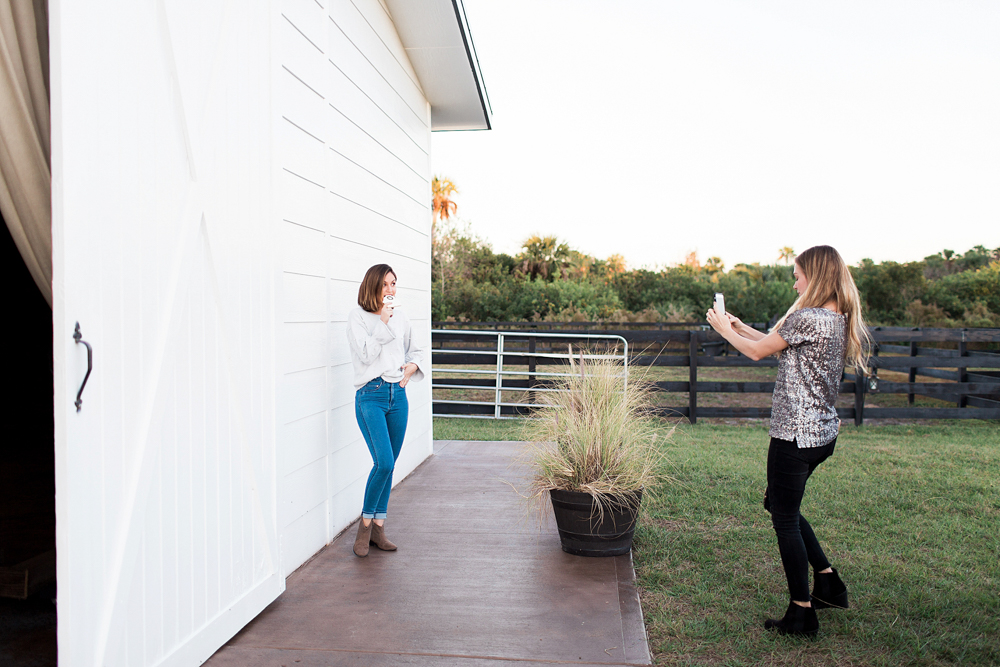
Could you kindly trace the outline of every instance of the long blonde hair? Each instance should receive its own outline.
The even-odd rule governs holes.
[[[862,314],[861,297],[848,267],[840,255],[832,246],[813,246],[796,257],[794,261],[807,280],[807,287],[773,328],[777,331],[791,313],[801,309],[821,307],[831,301],[835,301],[839,312],[847,315],[846,330],[846,362],[862,372],[867,372],[869,353],[872,340]]]

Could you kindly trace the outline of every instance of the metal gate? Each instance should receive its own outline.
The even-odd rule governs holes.
[[[503,392],[534,393],[565,391],[555,386],[560,378],[570,377],[571,373],[537,369],[539,360],[544,365],[571,364],[575,361],[616,360],[622,363],[622,374],[627,384],[628,372],[628,341],[619,335],[455,330],[434,329],[432,333],[433,389],[474,390],[481,392],[492,390],[494,400],[433,400],[435,416],[474,418],[512,419],[528,414],[536,405],[532,402],[503,401]],[[554,347],[566,343],[566,352],[556,352]],[[539,342],[548,345],[541,352],[537,348]],[[594,347],[608,348],[601,352]],[[463,368],[443,368],[459,365]],[[446,347],[449,343],[458,346]],[[458,375],[474,377],[454,377]]]

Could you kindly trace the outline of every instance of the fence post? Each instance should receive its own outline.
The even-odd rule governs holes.
[[[917,368],[910,366],[908,374],[908,381],[911,385],[916,382]],[[917,341],[914,340],[910,342],[909,356],[914,357],[918,355],[918,346]],[[907,395],[908,405],[914,405],[915,397],[915,393],[908,393]],[[919,331],[919,328],[915,328],[911,331]]]
[[[697,359],[699,335],[698,331],[689,331],[689,422],[694,425],[697,420]]]
[[[536,386],[536,379],[534,374],[536,371],[536,356],[529,356],[528,361],[528,370],[529,374],[528,379],[528,385],[529,389],[528,396],[529,402],[535,403],[535,393],[529,390]],[[533,355],[536,351],[536,337],[532,335],[529,339],[529,354]]]
[[[963,329],[962,334],[962,340],[958,344],[959,357],[968,357],[968,352],[966,339],[966,330]],[[964,383],[968,382],[967,366],[958,368],[958,383]],[[957,407],[962,408],[967,406],[967,396],[960,391],[957,397]]]
[[[495,418],[499,419],[501,415],[501,403],[502,383],[503,361],[504,335],[498,331],[497,336],[497,355],[496,378],[495,403]]]
[[[854,421],[856,426],[863,425],[864,396],[867,385],[866,379],[863,370],[856,366],[854,375],[855,379],[855,397],[854,404],[855,414]]]

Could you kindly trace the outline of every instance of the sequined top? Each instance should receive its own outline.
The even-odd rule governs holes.
[[[793,312],[782,324],[777,334],[790,346],[781,352],[773,396],[769,436],[795,442],[799,448],[819,447],[827,444],[837,437],[840,421],[837,416],[835,405],[844,366],[846,339],[846,316],[823,308],[806,308]]]

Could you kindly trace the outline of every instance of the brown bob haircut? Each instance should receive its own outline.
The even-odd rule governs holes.
[[[387,274],[392,273],[395,278],[396,274],[390,265],[384,264],[377,264],[368,269],[360,285],[358,295],[358,305],[368,312],[378,312],[382,307],[382,290],[384,278]]]

